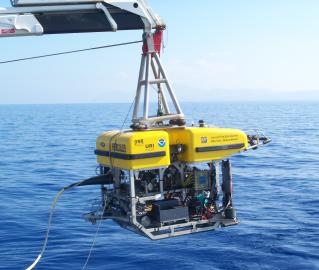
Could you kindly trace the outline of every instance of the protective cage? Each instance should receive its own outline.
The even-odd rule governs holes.
[[[129,170],[111,169],[107,167],[101,166],[101,174],[108,176],[109,182],[101,187],[102,197],[101,204],[98,210],[85,214],[85,219],[95,224],[98,219],[112,219],[123,227],[154,240],[194,233],[213,230],[219,227],[224,227],[238,224],[232,201],[232,183],[231,168],[229,160],[192,165],[175,163],[169,167],[141,170]]]

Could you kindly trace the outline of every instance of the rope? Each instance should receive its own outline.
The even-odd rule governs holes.
[[[114,137],[115,139],[115,144],[116,142],[116,137],[122,134],[123,133],[123,129],[131,110],[136,99],[136,96],[135,96],[125,117],[121,127],[120,132],[117,133],[112,136],[109,142],[109,155],[110,169],[114,166],[112,165],[111,150],[111,143]],[[97,238],[100,228],[102,221],[102,217],[99,222],[98,226],[91,245],[89,253],[85,262],[81,270],[85,270],[89,261],[94,247],[96,243]],[[104,206],[102,214],[103,215],[106,209],[106,203],[104,203]]]
[[[130,106],[128,111],[122,124],[120,132],[122,133],[123,131],[124,126],[132,109],[133,106],[136,100],[136,96],[135,96]]]
[[[51,227],[51,223],[52,219],[55,209],[57,203],[62,194],[66,191],[74,188],[78,186],[86,180],[86,179],[79,182],[72,184],[61,189],[56,196],[52,204],[48,221],[47,230],[44,242],[40,253],[38,256],[30,266],[25,269],[28,270],[32,270],[38,263],[43,256],[44,253],[47,245],[50,231]]]
[[[85,270],[89,261],[94,247],[96,243],[97,237],[98,236],[102,221],[102,216],[103,216],[107,206],[105,200],[104,202],[104,206],[102,211],[102,215],[100,220],[95,234],[89,251],[88,255],[84,264],[82,268],[81,269],[81,270]]]
[[[30,57],[15,59],[0,61],[0,64],[6,64],[16,62],[31,60],[42,58],[50,57],[55,56],[70,54],[88,51],[95,50],[103,49],[108,48],[122,46],[134,44],[144,42],[141,40],[137,41],[134,41],[121,43],[105,45],[101,46],[88,48],[75,50],[62,52],[53,53],[51,54],[41,55]]]

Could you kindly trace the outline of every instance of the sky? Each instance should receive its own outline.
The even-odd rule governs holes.
[[[319,0],[202,0],[147,0],[151,7],[163,18],[167,25],[164,37],[165,49],[161,56],[179,101],[277,101],[319,100],[319,14]],[[135,45],[16,63],[0,65],[0,104],[47,103],[80,103],[113,102],[131,102],[135,94],[140,58],[141,44]],[[98,33],[59,35],[49,35],[37,37],[0,38],[0,61],[37,55],[141,39],[141,31],[124,31],[113,33]],[[0,0],[0,6],[6,7],[10,6],[9,1]]]

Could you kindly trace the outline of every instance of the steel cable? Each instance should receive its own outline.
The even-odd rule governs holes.
[[[2,61],[0,61],[0,64],[5,64],[23,61],[32,60],[36,59],[49,57],[63,55],[76,53],[88,51],[96,50],[114,47],[129,45],[134,44],[141,43],[144,41],[140,40],[137,40],[139,41],[135,41],[120,43],[106,45],[94,47],[81,49],[54,53],[42,55],[35,56],[23,58],[13,59]]]

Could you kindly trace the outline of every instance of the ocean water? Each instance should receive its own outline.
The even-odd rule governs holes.
[[[273,138],[273,142],[264,148],[234,156],[232,160],[235,193],[234,200],[240,225],[209,232],[158,241],[152,241],[121,228],[111,221],[103,222],[87,269],[261,269],[277,270],[290,269],[319,269],[319,103],[184,103],[183,107],[189,123],[201,119],[218,126],[240,128],[245,130],[260,128]],[[46,228],[50,205],[54,197],[61,187],[95,174],[96,164],[94,153],[95,139],[102,131],[119,128],[129,108],[129,104],[94,104],[86,105],[0,105],[0,269],[22,269],[31,264],[40,251]],[[99,197],[99,189],[94,187],[81,187],[64,194],[58,204],[54,217],[48,246],[44,256],[36,269],[81,269],[86,259],[97,227],[83,220],[82,214],[89,209],[92,200]]]

